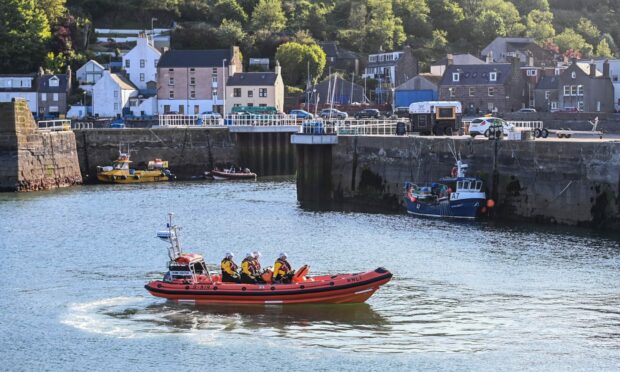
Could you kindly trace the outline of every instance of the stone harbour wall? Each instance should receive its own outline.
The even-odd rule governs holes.
[[[25,100],[18,99],[12,102],[0,103],[0,165],[0,191],[30,191],[43,190],[80,184],[82,180],[79,168],[75,138],[74,133],[70,131],[51,132],[47,131],[39,131]]]
[[[492,215],[504,218],[599,227],[620,227],[620,142],[516,141],[486,141],[482,140],[422,137],[364,137],[340,136],[336,145],[324,147],[321,156],[300,156],[298,175],[308,175],[308,170],[323,167],[328,164],[331,170],[331,179],[315,179],[308,177],[298,184],[298,197],[302,203],[308,195],[315,201],[354,201],[404,209],[402,198],[404,181],[421,183],[436,181],[448,175],[455,163],[454,153],[460,154],[462,159],[469,165],[469,174],[481,176],[486,182],[487,196],[497,202]],[[311,190],[324,189],[316,185],[328,185],[326,194],[317,195]]]

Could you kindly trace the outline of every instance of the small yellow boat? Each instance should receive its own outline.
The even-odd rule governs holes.
[[[136,170],[130,168],[131,161],[128,154],[120,153],[118,159],[110,166],[97,167],[97,178],[100,182],[111,183],[121,183],[119,184],[134,183],[160,182],[172,180],[176,178],[168,168],[168,162],[157,159],[148,162],[147,170]]]

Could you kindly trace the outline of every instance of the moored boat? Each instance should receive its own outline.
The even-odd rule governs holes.
[[[168,162],[160,159],[156,159],[149,162],[146,170],[138,170],[130,168],[131,161],[128,153],[119,153],[119,157],[115,160],[111,166],[101,166],[97,167],[97,178],[100,182],[111,183],[121,183],[119,184],[132,183],[161,182],[175,179],[175,177],[168,168]]]
[[[217,180],[257,180],[257,174],[252,172],[247,168],[243,169],[232,167],[225,169],[221,170],[217,168],[211,171],[205,172],[205,178],[211,178]]]
[[[213,275],[209,273],[203,257],[198,254],[181,252],[177,236],[177,229],[169,219],[168,230],[158,233],[158,237],[170,242],[168,271],[162,280],[154,280],[145,285],[146,290],[154,296],[176,301],[203,304],[223,303],[228,304],[284,304],[307,303],[362,303],[374,294],[380,287],[391,280],[392,275],[388,270],[381,268],[362,273],[325,275],[308,277],[309,267],[304,265],[296,272],[289,284],[269,283],[269,277],[264,277],[268,282],[264,284],[249,284],[222,282],[220,275]]]
[[[418,185],[407,182],[405,186],[405,193],[404,200],[409,214],[421,216],[467,219],[476,219],[493,206],[493,200],[486,200],[486,194],[483,190],[483,182],[480,178],[466,176],[467,165],[458,160],[456,166],[452,172],[451,177],[442,178],[439,182],[423,185]]]

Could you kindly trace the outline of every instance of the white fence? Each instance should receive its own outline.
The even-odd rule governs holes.
[[[307,120],[302,123],[299,133],[304,134],[317,134],[315,135],[326,134],[352,136],[392,136],[396,135],[397,123],[403,120],[329,120],[315,119],[313,120]]]
[[[508,121],[508,123],[513,125],[517,128],[528,129],[534,130],[535,129],[543,129],[543,121]]]
[[[39,130],[46,131],[66,131],[71,130],[71,121],[66,119],[60,119],[56,120],[49,120],[41,121],[37,122]]]
[[[259,126],[263,127],[280,126],[293,126],[300,125],[300,122],[294,115],[244,115],[230,116],[225,119],[219,118],[214,118],[207,115],[193,115],[171,114],[158,115],[158,123],[160,127],[197,127],[220,126]]]

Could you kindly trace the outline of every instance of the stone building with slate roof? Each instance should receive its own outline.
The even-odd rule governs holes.
[[[284,108],[284,84],[281,75],[281,68],[278,62],[275,68],[275,72],[242,72],[236,73],[229,77],[226,84],[226,111],[230,112],[233,107],[240,106],[271,106],[276,108],[279,112],[283,112]]]

